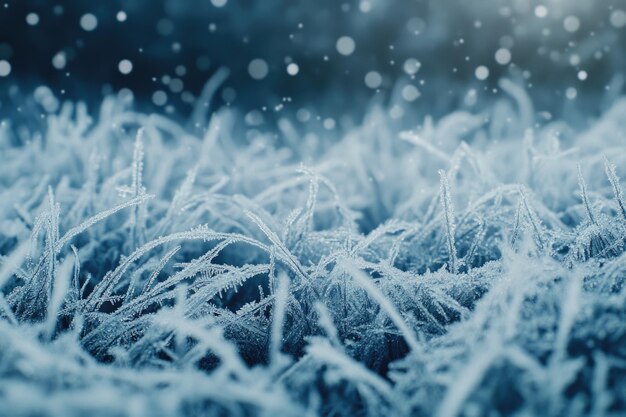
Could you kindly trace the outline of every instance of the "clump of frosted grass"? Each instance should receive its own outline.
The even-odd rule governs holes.
[[[413,131],[399,132],[380,108],[374,107],[361,125],[346,132],[341,140],[309,146],[286,118],[279,123],[285,146],[277,146],[262,134],[247,145],[236,137],[237,114],[224,108],[208,116],[198,109],[187,128],[161,116],[136,113],[114,99],[105,99],[98,116],[89,117],[83,105],[67,104],[49,117],[44,131],[29,134],[4,126],[0,138],[0,416],[85,416],[272,416],[437,415],[446,417],[488,415],[535,416],[620,415],[626,411],[626,297],[625,218],[622,177],[626,159],[621,118],[626,101],[618,101],[587,129],[563,140],[552,134],[552,126],[534,127],[532,103],[518,86],[505,80],[501,85],[518,107],[495,103],[493,119],[458,111]],[[505,130],[501,117],[512,120]]]

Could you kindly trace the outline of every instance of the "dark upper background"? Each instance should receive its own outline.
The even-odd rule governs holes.
[[[172,115],[185,118],[191,110],[191,97],[198,95],[204,83],[221,66],[229,67],[231,75],[217,95],[216,102],[228,102],[244,111],[266,107],[271,114],[281,102],[281,112],[293,112],[305,106],[322,118],[344,114],[360,114],[373,97],[384,103],[396,102],[435,115],[468,105],[467,92],[476,88],[479,98],[493,96],[499,77],[506,76],[526,85],[538,108],[561,115],[567,89],[576,89],[576,101],[594,109],[609,89],[622,89],[619,81],[626,62],[626,0],[310,0],[228,0],[220,7],[224,0],[0,0],[0,59],[11,63],[11,74],[0,78],[0,119],[7,115],[19,99],[28,96],[39,85],[47,85],[57,97],[97,104],[103,95],[126,88],[133,92],[138,108],[149,111],[159,108],[153,101],[154,91],[165,91]],[[248,63],[258,57],[269,63],[269,74],[260,81],[249,76]],[[336,50],[336,40],[343,35],[353,37],[357,47],[351,56],[343,56]],[[405,84],[413,84],[422,94],[416,101],[398,100],[398,93]],[[383,85],[376,91],[367,87],[363,79],[370,70],[383,75]],[[422,65],[413,80],[402,68],[408,58],[416,58]],[[511,64],[499,65],[494,58],[495,51],[503,47],[511,51]],[[89,13],[97,17],[97,26],[92,32],[81,28],[81,17]],[[122,58],[133,62],[133,70],[125,76],[117,67]],[[489,68],[489,77],[483,81],[476,79],[475,70],[480,64]],[[292,76],[285,70],[290,59],[299,65],[298,75]],[[27,23],[28,14],[37,14],[36,25]],[[126,14],[125,22],[117,19],[120,10]],[[580,80],[579,71],[586,71],[588,79]]]

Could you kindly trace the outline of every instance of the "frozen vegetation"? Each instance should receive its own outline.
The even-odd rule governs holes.
[[[260,134],[248,141],[241,132],[239,115],[226,108],[204,116],[200,105],[190,128],[158,115],[138,114],[118,99],[105,99],[98,114],[88,115],[84,106],[67,104],[47,118],[40,132],[3,122],[0,134],[0,416],[442,416],[623,416],[626,412],[626,203],[620,178],[626,165],[626,100],[615,100],[583,132],[560,121],[539,125],[524,91],[506,80],[500,86],[511,94],[480,114],[456,112],[437,120],[416,120],[414,131],[399,131],[384,109],[373,105],[361,125],[343,130],[341,139],[327,139],[323,129],[300,133],[285,117],[276,135]]]

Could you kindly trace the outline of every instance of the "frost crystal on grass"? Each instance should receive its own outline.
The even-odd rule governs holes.
[[[543,165],[537,162],[554,156],[554,148],[541,149],[527,140],[531,160],[520,150],[520,139],[457,144],[445,149],[432,140],[440,131],[449,134],[474,123],[467,114],[432,122],[431,132],[372,134],[366,127],[354,127],[340,140],[308,153],[305,167],[298,153],[272,146],[232,145],[234,112],[225,109],[213,114],[207,135],[199,136],[169,120],[138,114],[109,98],[93,123],[79,105],[50,116],[44,138],[27,142],[4,136],[1,144],[0,321],[0,415],[27,416],[121,415],[125,416],[318,415],[322,416],[621,415],[625,410],[626,267],[624,202],[617,172],[626,160],[620,137],[606,137],[606,146],[616,146],[610,163],[583,133],[561,146],[577,150],[578,162]],[[620,115],[626,103],[618,100],[590,130],[623,132]],[[524,122],[530,105],[522,90],[505,81],[506,88],[527,105],[506,117]],[[376,107],[367,118],[389,133],[394,130]],[[286,135],[297,135],[286,119],[280,123]],[[474,124],[478,138],[494,126]],[[509,167],[531,165],[532,175]],[[200,111],[191,117],[203,124]],[[127,133],[111,128],[124,125]]]

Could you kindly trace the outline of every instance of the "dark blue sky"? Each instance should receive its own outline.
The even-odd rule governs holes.
[[[216,99],[230,101],[242,109],[283,109],[294,112],[303,105],[332,112],[362,112],[372,97],[383,102],[392,102],[406,84],[413,85],[421,94],[418,100],[404,102],[403,106],[427,109],[436,115],[457,107],[472,88],[481,96],[491,96],[499,78],[505,75],[526,85],[531,94],[540,89],[534,100],[548,108],[570,88],[576,89],[579,98],[600,99],[614,75],[624,70],[626,29],[620,27],[620,10],[626,10],[626,1],[518,1],[488,0],[472,2],[459,0],[262,0],[229,0],[220,8],[220,1],[142,0],[44,1],[30,0],[5,0],[0,8],[0,59],[11,63],[11,74],[0,80],[0,92],[4,97],[9,89],[16,86],[25,93],[44,83],[56,94],[74,100],[99,101],[102,94],[128,87],[141,107],[154,108],[155,92],[162,91],[175,112],[185,116],[191,109],[192,97],[198,95],[205,81],[220,67],[228,67],[231,75]],[[261,59],[268,64],[268,74],[261,81],[251,78],[248,68],[252,59]],[[336,42],[342,35],[353,38],[357,48],[347,57],[337,51]],[[363,80],[370,71],[382,75],[380,89],[370,89]],[[413,77],[404,70],[406,59],[416,59],[422,65]],[[81,17],[92,14],[98,22],[90,32],[81,27]],[[502,66],[494,58],[498,49],[508,49],[511,61]],[[122,75],[119,65],[124,58],[132,63],[132,72]],[[476,67],[487,67],[490,76],[484,80],[476,79]],[[290,61],[299,65],[295,77],[286,72]],[[580,71],[588,75],[581,81]]]

